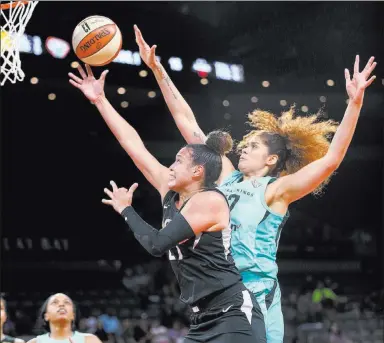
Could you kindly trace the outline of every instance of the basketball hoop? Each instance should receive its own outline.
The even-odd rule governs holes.
[[[25,75],[21,67],[20,54],[20,42],[25,30],[25,28],[31,17],[34,9],[39,1],[2,1],[0,7],[1,47],[0,45],[1,55],[1,63],[0,70],[1,80],[0,85],[3,86],[7,79],[13,84],[17,81],[23,81]]]

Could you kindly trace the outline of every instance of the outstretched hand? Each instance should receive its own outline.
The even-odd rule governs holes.
[[[138,25],[134,25],[135,34],[136,42],[138,45],[141,58],[147,66],[151,69],[153,69],[158,66],[158,63],[156,59],[155,51],[157,47],[158,46],[154,45],[151,47],[147,44],[142,35],[141,32],[137,26]]]
[[[87,73],[86,74],[81,65],[79,63],[78,70],[81,78],[77,76],[72,73],[67,73],[71,79],[69,81],[72,85],[81,90],[86,97],[92,102],[95,102],[99,97],[104,96],[104,88],[105,80],[108,70],[104,70],[101,75],[99,79],[96,79],[93,74],[91,67],[89,65],[85,64],[86,69]]]
[[[111,206],[120,214],[127,207],[132,205],[133,192],[137,189],[138,185],[136,182],[128,190],[123,187],[119,189],[114,181],[109,181],[112,187],[112,191],[104,187],[104,191],[111,199],[102,199],[103,203]]]
[[[359,70],[359,55],[357,55],[355,61],[354,66],[354,70],[353,79],[350,78],[350,74],[348,69],[345,69],[346,88],[350,101],[352,101],[356,104],[361,105],[363,101],[365,89],[372,84],[376,77],[376,76],[369,77],[372,72],[377,64],[374,60],[374,56],[370,58],[365,67],[360,73]]]

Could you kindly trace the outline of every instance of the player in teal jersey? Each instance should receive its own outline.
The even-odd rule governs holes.
[[[280,291],[277,279],[277,271],[276,256],[281,230],[288,216],[288,205],[308,194],[319,192],[342,162],[353,136],[363,102],[365,89],[374,81],[375,77],[369,77],[376,65],[372,56],[363,71],[359,73],[359,57],[356,56],[353,79],[350,78],[349,71],[345,69],[346,89],[350,100],[340,126],[331,120],[320,121],[319,115],[293,118],[294,112],[293,107],[278,119],[269,112],[257,110],[248,115],[250,123],[255,129],[245,136],[239,145],[240,159],[237,171],[227,157],[223,157],[223,171],[219,179],[220,189],[227,197],[231,207],[231,217],[232,235],[231,246],[233,257],[246,285],[255,295],[263,314],[267,343],[282,343],[284,334],[283,316],[281,310]],[[142,59],[153,72],[172,115],[181,133],[188,143],[203,143],[206,137],[200,128],[190,107],[180,94],[155,56],[155,46],[150,47],[144,40],[139,29],[135,27],[136,38]],[[326,138],[335,132],[331,145]]]

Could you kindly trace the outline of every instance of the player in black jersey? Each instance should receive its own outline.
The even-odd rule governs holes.
[[[112,191],[104,189],[111,199],[102,202],[113,206],[115,210],[123,216],[137,239],[144,248],[154,256],[160,256],[167,252],[181,289],[181,300],[192,307],[191,328],[184,342],[226,343],[234,342],[249,343],[257,341],[255,335],[265,336],[265,332],[252,333],[252,328],[264,326],[255,323],[256,318],[262,318],[260,308],[254,306],[252,296],[242,283],[240,275],[234,264],[229,249],[230,244],[229,207],[224,195],[214,187],[222,169],[221,155],[231,148],[232,142],[228,134],[218,131],[210,134],[205,144],[196,144],[188,145],[180,150],[175,161],[169,169],[163,166],[148,152],[138,134],[114,109],[105,97],[103,90],[106,74],[104,70],[99,80],[95,79],[88,65],[86,74],[80,65],[79,70],[82,79],[70,73],[71,83],[82,91],[90,101],[94,103],[104,119],[122,146],[150,183],[159,191],[163,204],[163,228],[159,230],[150,226],[135,212],[131,205],[133,193],[137,187],[136,183],[129,189],[119,188],[111,181]]]
[[[0,331],[1,329],[1,343],[23,343],[25,342],[21,339],[20,339],[7,335],[4,334],[3,329],[4,323],[6,322],[7,318],[7,311],[6,302],[4,298],[2,297],[0,297],[0,322],[1,326]]]
[[[134,184],[130,189],[120,188],[112,181],[112,191],[105,189],[110,199],[102,202],[113,206],[115,210],[123,216],[139,242],[148,252],[155,256],[160,256],[167,253],[181,290],[180,299],[191,306],[193,313],[191,319],[191,326],[185,342],[213,342],[222,343],[239,341],[244,343],[256,341],[252,331],[252,318],[255,314],[251,293],[244,287],[239,273],[234,264],[229,251],[230,242],[229,207],[224,195],[213,186],[213,182],[221,173],[221,158],[219,153],[214,151],[210,141],[217,139],[213,133],[208,137],[206,145],[188,145],[179,151],[174,164],[170,167],[169,180],[164,182],[167,186],[165,195],[162,194],[163,202],[163,229],[157,230],[145,222],[132,208],[132,195],[138,185]]]

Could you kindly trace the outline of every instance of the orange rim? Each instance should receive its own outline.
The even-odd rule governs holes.
[[[23,3],[21,4],[25,5],[30,1],[15,1],[11,3],[11,2],[5,4],[1,4],[0,7],[2,10],[6,10],[8,9],[17,7],[20,4],[18,3]]]

